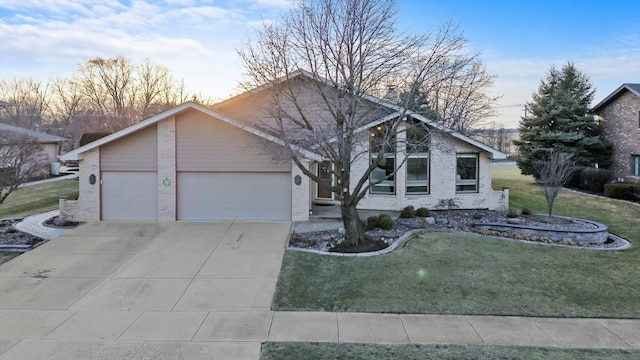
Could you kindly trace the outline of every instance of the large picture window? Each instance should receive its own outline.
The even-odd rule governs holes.
[[[640,176],[640,155],[632,155],[632,175],[635,176]]]
[[[377,165],[370,175],[370,181],[373,185],[370,189],[370,193],[395,194],[395,174],[394,174],[396,162],[395,155],[395,136],[389,135],[390,127],[388,124],[381,124],[370,130],[370,162]]]
[[[478,154],[457,154],[456,175],[456,192],[461,193],[478,192]]]

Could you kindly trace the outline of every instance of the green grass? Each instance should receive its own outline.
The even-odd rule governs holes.
[[[76,199],[78,196],[78,180],[61,180],[19,189],[11,194],[0,206],[0,218],[20,218],[25,216],[57,209],[60,196],[66,196],[70,199]]]
[[[0,252],[0,265],[12,259],[18,255],[20,254],[18,253]]]
[[[584,195],[564,189],[555,200],[554,215],[570,216],[588,219],[606,224],[609,228],[610,232],[623,237],[636,243],[640,244],[640,234],[638,230],[640,226],[640,206],[614,199]],[[510,207],[519,210],[526,207],[537,213],[547,213],[546,203],[539,187],[533,185],[533,177],[520,175],[518,168],[514,166],[505,166],[492,168],[493,180],[493,188],[498,189],[505,187],[510,187]]]
[[[446,232],[423,232],[406,242],[404,246],[387,255],[363,258],[325,256],[293,251],[286,251],[272,307],[277,310],[311,310],[406,313],[519,315],[523,316],[640,318],[640,252],[637,245],[628,250],[614,251],[598,251],[537,245],[478,236]],[[640,217],[633,206],[616,200],[603,199],[565,192],[557,202],[558,213],[587,218],[607,224],[612,232],[625,237],[635,243],[640,243]],[[543,211],[545,204],[538,189],[532,186],[529,178],[520,176],[512,169],[496,169],[496,184],[511,187],[512,205],[517,208],[528,207],[536,211]]]
[[[640,358],[640,351],[636,350],[567,349],[523,347],[492,346],[414,345],[383,345],[361,344],[309,343],[265,343],[262,348],[261,360],[310,359],[339,359],[364,360],[375,359],[379,360],[412,359],[467,359],[471,360],[508,359],[547,360],[561,359],[566,360],[581,360],[636,359]]]

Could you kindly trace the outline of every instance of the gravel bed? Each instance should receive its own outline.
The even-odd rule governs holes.
[[[401,218],[395,219],[395,227],[390,230],[375,229],[365,231],[365,235],[370,245],[363,245],[362,252],[379,250],[394,243],[399,237],[410,231],[418,229],[463,232],[474,232],[473,223],[479,222],[513,224],[517,222],[518,225],[541,227],[570,230],[575,229],[593,229],[597,227],[593,224],[577,220],[571,220],[543,215],[524,215],[517,218],[517,220],[509,219],[504,212],[485,210],[433,210],[428,218]],[[344,240],[344,229],[299,233],[292,233],[289,243],[290,247],[332,252],[336,251],[343,252],[340,248]],[[599,246],[594,245],[587,248],[602,249],[617,249],[622,248],[629,243],[615,236],[610,236],[610,240]]]

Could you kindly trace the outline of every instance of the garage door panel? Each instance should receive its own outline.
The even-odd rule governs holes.
[[[211,172],[179,172],[177,181],[178,201],[177,215],[179,220],[205,221],[216,220],[291,220],[291,184],[290,173]]]
[[[137,172],[115,171],[113,172],[102,172],[102,187],[101,191],[102,207],[102,212],[101,216],[102,220],[123,220],[136,221],[157,220],[157,172]]]

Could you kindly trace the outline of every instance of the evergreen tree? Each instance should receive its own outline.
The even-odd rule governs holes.
[[[589,114],[590,106],[595,92],[587,75],[577,70],[573,63],[569,62],[560,71],[553,67],[549,70],[546,80],[542,80],[537,93],[532,94],[532,101],[526,104],[529,112],[520,122],[520,140],[513,141],[515,145],[519,147],[520,157],[516,163],[524,175],[533,175],[539,179],[539,175],[535,169],[539,164],[547,161],[551,150],[571,154],[575,165],[607,167],[611,161],[611,143],[600,136],[600,126],[593,116]]]

